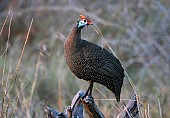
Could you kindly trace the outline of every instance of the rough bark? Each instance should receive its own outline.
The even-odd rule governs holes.
[[[104,116],[100,110],[99,109],[97,105],[96,105],[92,96],[89,96],[83,97],[84,95],[84,91],[80,90],[74,97],[72,101],[71,106],[65,107],[67,108],[63,111],[65,112],[60,113],[52,108],[48,106],[45,108],[46,118],[79,118],[84,118],[83,111],[85,109],[90,118],[104,118]],[[119,118],[138,118],[139,114],[139,109],[141,105],[139,105],[136,95],[137,94],[133,94],[133,95],[126,106],[125,107],[123,111],[116,117]]]

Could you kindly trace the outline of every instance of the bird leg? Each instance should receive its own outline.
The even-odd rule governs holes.
[[[88,94],[89,93],[89,96],[92,96],[93,82],[91,81],[90,80],[90,84],[88,88],[83,97],[84,99]],[[90,91],[90,93],[88,92]]]
[[[90,84],[89,88],[90,86],[90,91],[89,96],[92,96],[93,82],[91,81],[90,80]]]

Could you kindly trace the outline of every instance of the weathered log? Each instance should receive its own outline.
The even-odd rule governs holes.
[[[46,118],[68,118],[65,114],[61,113],[60,113],[56,110],[55,110],[52,108],[48,106],[46,106],[45,110],[46,114]]]
[[[84,95],[84,91],[80,90],[74,97],[72,101],[71,106],[65,107],[67,108],[63,111],[65,112],[59,113],[58,111],[51,108],[47,106],[45,110],[46,114],[46,118],[73,118],[71,117],[78,118],[84,118],[83,113],[84,107],[86,111],[90,118],[104,118],[104,116],[100,110],[99,110],[97,105],[96,105],[92,96],[89,96],[83,97]],[[116,117],[119,118],[138,118],[139,114],[139,108],[142,106],[138,104],[136,94],[133,94],[133,95],[126,106],[125,107],[123,111]]]
[[[97,105],[96,105],[92,96],[86,96],[86,98],[84,99],[82,99],[82,104],[83,102],[84,107],[88,114],[90,118],[104,118],[104,116],[100,110],[99,110]]]
[[[71,106],[67,106],[65,110],[63,111],[65,112],[60,113],[56,110],[53,109],[48,106],[46,107],[45,111],[47,115],[46,114],[46,118],[73,118],[71,117],[79,118],[83,118],[83,105],[80,100],[82,99],[80,99],[83,95],[84,97],[84,91],[80,90],[81,91],[78,91],[76,95],[74,97],[72,101]]]
[[[72,118],[74,116],[76,118],[83,118],[83,108],[84,110],[82,103],[81,104],[81,99],[80,98],[84,96],[84,92],[84,91],[82,90],[78,91],[78,92],[74,97],[72,101],[71,106],[68,107],[70,108],[69,110],[67,106],[67,111],[71,112],[68,114],[71,114],[67,116],[70,116],[67,118]]]

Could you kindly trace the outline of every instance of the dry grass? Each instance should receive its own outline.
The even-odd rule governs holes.
[[[116,117],[118,113],[122,110],[124,105],[133,93],[132,82],[139,95],[140,100],[143,104],[140,115],[140,117],[170,117],[168,110],[170,107],[170,98],[169,94],[170,88],[169,75],[170,77],[170,23],[170,7],[169,2],[156,1],[152,0],[146,0],[133,2],[121,0],[122,1],[77,1],[73,0],[67,1],[60,1],[46,0],[46,2],[40,2],[32,0],[28,2],[20,1],[16,1],[13,3],[13,7],[8,6],[2,11],[0,13],[1,20],[0,21],[0,68],[1,72],[0,77],[0,111],[1,117],[44,117],[44,106],[48,104],[62,111],[66,105],[70,104],[73,97],[79,89],[86,90],[88,83],[77,79],[71,73],[66,65],[63,53],[63,40],[69,32],[78,19],[79,14],[84,14],[89,16],[93,21],[95,25],[83,30],[82,35],[84,38],[100,45],[108,49],[112,48],[121,61],[129,76],[132,80],[131,85],[126,77],[125,79],[121,96],[121,103],[117,104],[112,93],[101,85],[95,83],[95,88],[93,94],[97,104],[106,117]],[[34,17],[34,22],[30,20]]]

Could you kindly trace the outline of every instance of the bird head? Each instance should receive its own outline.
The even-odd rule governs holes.
[[[80,15],[80,21],[77,21],[77,27],[80,28],[84,28],[84,27],[89,25],[93,25],[93,24],[86,16]]]

